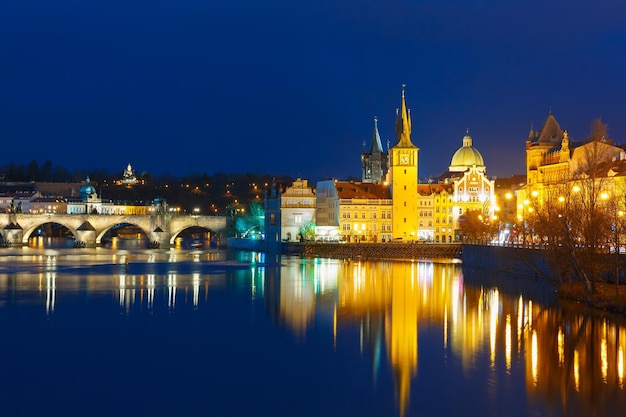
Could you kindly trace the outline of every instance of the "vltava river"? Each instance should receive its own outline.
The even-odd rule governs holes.
[[[557,304],[551,291],[515,281],[496,287],[480,274],[464,273],[459,263],[409,262],[366,262],[283,257],[278,265],[265,259],[264,254],[213,250],[44,249],[31,247],[0,249],[0,307],[2,379],[0,386],[0,415],[5,416],[470,416],[618,416],[626,410],[624,355],[626,348],[626,324],[624,319]]]

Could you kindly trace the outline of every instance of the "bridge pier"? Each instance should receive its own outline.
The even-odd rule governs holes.
[[[170,233],[167,233],[160,228],[157,229],[149,233],[150,247],[161,248],[165,249],[170,247],[170,240],[171,236]]]
[[[81,247],[87,247],[91,248],[96,247],[96,230],[77,230],[75,236],[76,246]]]
[[[1,236],[2,234],[2,246],[8,247],[11,246],[23,246],[23,230],[19,229],[10,229],[4,228],[6,229],[2,229]]]

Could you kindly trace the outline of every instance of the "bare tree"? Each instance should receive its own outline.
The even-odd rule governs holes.
[[[586,143],[573,149],[568,172],[562,171],[560,176],[553,176],[550,183],[542,185],[541,190],[534,190],[525,203],[526,217],[524,222],[525,232],[547,246],[549,256],[559,273],[556,279],[558,283],[579,282],[587,300],[595,290],[595,282],[603,280],[610,268],[602,254],[607,253],[610,246],[617,208],[607,198],[615,182],[606,174],[611,162],[619,150],[608,141],[606,125],[598,119],[592,123],[590,136]]]

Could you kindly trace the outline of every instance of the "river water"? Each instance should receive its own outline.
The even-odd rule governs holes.
[[[618,416],[626,410],[624,363],[626,322],[620,318],[558,303],[552,291],[538,283],[510,277],[499,281],[482,272],[464,270],[459,262],[380,262],[284,257],[269,261],[263,254],[205,249],[125,249],[113,248],[84,249],[32,247],[0,249],[0,307],[2,378],[0,385],[0,416],[541,416]]]

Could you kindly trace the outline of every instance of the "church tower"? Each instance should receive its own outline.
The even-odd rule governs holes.
[[[391,188],[393,209],[392,220],[392,233],[394,239],[401,238],[405,240],[413,240],[418,238],[418,200],[417,196],[418,182],[418,149],[411,141],[411,123],[410,110],[407,110],[405,99],[404,84],[402,90],[401,108],[396,110],[396,131],[397,143],[389,149],[390,164],[389,177]]]
[[[362,165],[362,183],[380,183],[385,180],[388,172],[388,156],[387,152],[384,152],[382,146],[377,124],[377,119],[375,116],[374,121],[374,130],[369,152],[366,152],[364,142],[362,157],[361,155]]]

